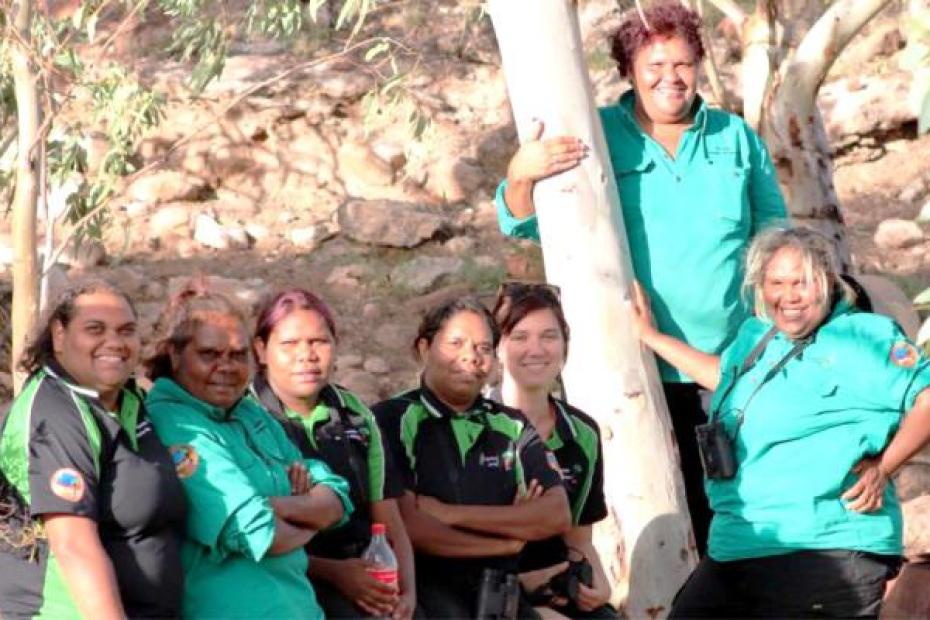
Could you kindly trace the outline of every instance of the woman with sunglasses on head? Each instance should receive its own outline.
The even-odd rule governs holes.
[[[481,391],[494,365],[498,331],[492,316],[475,298],[457,298],[429,310],[421,323],[413,345],[422,365],[421,386],[372,407],[405,485],[405,492],[398,502],[417,555],[417,599],[427,618],[497,617],[504,611],[479,607],[492,601],[496,585],[511,593],[505,597],[524,619],[539,617],[522,595],[516,580],[517,557],[526,540],[541,540],[566,531],[570,523],[569,507],[554,458],[544,447],[532,426],[520,412],[481,397]]]
[[[678,0],[661,0],[628,10],[607,42],[621,77],[630,79],[631,88],[615,103],[598,110],[619,196],[619,206],[635,275],[655,302],[656,320],[661,329],[708,353],[718,353],[749,311],[740,301],[741,261],[750,240],[760,231],[787,218],[773,163],[761,138],[739,117],[707,105],[698,92],[700,64],[705,54],[700,16]],[[511,160],[496,197],[500,226],[505,235],[540,240],[533,198],[534,183],[578,166],[588,151],[575,136],[538,136],[524,142]],[[659,369],[679,450],[688,506],[699,554],[704,554],[711,515],[703,488],[700,462],[693,428],[707,420],[701,401],[705,394],[695,378],[659,360]]]
[[[396,501],[403,488],[383,445],[380,431],[370,411],[355,394],[330,382],[335,363],[337,339],[335,323],[327,305],[311,292],[301,289],[290,289],[274,295],[259,311],[253,341],[260,368],[252,382],[252,393],[266,409],[273,413],[305,457],[320,459],[348,481],[350,496],[356,509],[345,525],[317,535],[309,544],[310,574],[319,602],[327,617],[342,618],[389,616],[397,620],[412,618],[416,605],[413,553]],[[383,583],[369,573],[370,567],[360,556],[369,545],[372,522],[384,524],[399,564],[398,585]]]
[[[898,467],[930,441],[930,361],[888,317],[856,311],[852,292],[843,282],[833,242],[815,231],[798,228],[767,230],[753,241],[746,259],[745,291],[754,301],[756,316],[746,319],[720,356],[706,354],[655,328],[644,295],[637,289],[635,315],[642,342],[714,391],[709,423],[698,428],[708,496],[714,511],[707,552],[674,601],[669,617],[878,617],[887,580],[896,574],[902,548],[902,518],[892,478]]]
[[[139,361],[141,343],[135,310],[126,294],[105,281],[92,280],[74,285],[59,298],[37,337],[30,343],[19,366],[30,375],[0,427],[0,617],[76,617],[118,619],[129,617],[178,617],[181,612],[183,578],[180,551],[186,508],[184,496],[168,452],[155,434],[131,376]]]
[[[501,364],[501,399],[504,404],[519,410],[529,419],[545,444],[554,454],[559,464],[571,507],[572,528],[562,535],[528,543],[521,552],[520,561],[521,578],[535,605],[543,605],[557,612],[556,616],[572,618],[618,618],[616,611],[608,605],[610,589],[605,572],[592,543],[592,525],[607,516],[603,487],[603,467],[602,446],[597,423],[588,415],[551,395],[567,356],[569,330],[555,288],[545,284],[511,282],[503,284],[495,303],[493,313],[502,331],[498,351]],[[583,569],[586,579],[578,579]],[[570,583],[569,592],[565,593],[565,584]]]
[[[193,281],[170,301],[161,321],[161,334],[146,365],[154,384],[146,400],[158,436],[168,446],[191,507],[184,545],[185,592],[182,616],[236,618],[324,618],[307,576],[308,560],[304,547],[317,532],[340,522],[352,511],[346,482],[318,461],[304,459],[274,418],[252,399],[243,397],[249,384],[251,365],[249,340],[243,316],[227,298],[208,290],[203,282]]]

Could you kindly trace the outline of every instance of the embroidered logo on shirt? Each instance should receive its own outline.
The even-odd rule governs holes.
[[[184,479],[190,477],[196,470],[199,464],[199,456],[193,447],[189,445],[177,445],[169,447],[169,452],[179,478]]]
[[[554,454],[547,450],[546,453],[546,460],[549,467],[559,474],[560,477],[562,477],[562,470]]]
[[[85,488],[85,483],[80,473],[73,469],[69,468],[62,468],[55,471],[50,478],[50,487],[53,494],[66,501],[74,503],[78,502],[83,496]]]
[[[496,455],[486,455],[482,453],[479,456],[479,465],[491,469],[496,469],[500,468],[500,458]]]
[[[912,367],[918,362],[919,354],[915,347],[907,342],[901,341],[894,344],[891,350],[890,357],[891,362],[896,365],[901,367],[908,368]]]
[[[511,450],[507,450],[501,455],[502,465],[504,471],[509,471],[513,469],[514,462],[515,458],[515,453]]]

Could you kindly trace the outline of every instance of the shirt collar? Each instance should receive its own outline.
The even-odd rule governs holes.
[[[463,412],[458,412],[453,409],[440,400],[438,396],[431,390],[426,385],[421,379],[420,392],[419,396],[422,403],[431,416],[437,418],[448,418],[453,419],[459,415],[469,417],[476,414],[489,412],[494,409],[492,402],[486,399],[480,394],[470,406]]]
[[[577,438],[577,434],[574,423],[565,406],[561,401],[550,396],[550,401],[554,404],[556,412],[556,420],[555,427],[560,437],[566,438],[571,437],[573,441]]]
[[[116,411],[109,411],[100,400],[98,391],[93,389],[82,386],[76,382],[58,361],[53,358],[46,362],[42,368],[42,372],[56,381],[70,392],[89,402],[94,408],[112,415],[121,415],[125,411],[135,408],[142,402],[143,397],[135,383],[135,379],[130,377],[120,392]]]
[[[248,392],[266,409],[277,416],[287,416],[288,408],[280,399],[271,386],[264,371],[256,372]],[[320,392],[317,407],[321,404],[330,409],[341,409],[346,407],[345,401],[340,391],[330,384],[326,384]]]
[[[212,405],[195,397],[173,379],[166,377],[156,379],[149,396],[153,400],[166,400],[180,403],[199,412],[212,419],[218,421],[227,422],[234,414],[244,401],[241,397],[234,405],[227,409]]]

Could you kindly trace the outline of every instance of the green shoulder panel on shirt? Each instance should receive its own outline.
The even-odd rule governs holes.
[[[572,417],[576,433],[576,441],[584,453],[587,460],[586,476],[575,502],[572,506],[572,517],[575,524],[579,522],[580,516],[590,494],[591,490],[595,467],[599,454],[600,444],[597,431],[577,416]]]
[[[400,438],[405,450],[409,468],[412,472],[416,470],[416,462],[415,443],[419,428],[423,421],[431,417],[431,415],[424,405],[417,402],[410,402],[400,419]]]

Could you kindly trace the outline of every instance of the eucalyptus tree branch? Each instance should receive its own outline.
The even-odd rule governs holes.
[[[250,95],[296,73],[330,61],[362,48],[375,41],[384,39],[384,36],[360,41],[338,52],[293,66],[259,83],[253,85],[241,93],[222,108],[217,115],[221,116],[240,104]],[[110,206],[112,197],[108,197],[95,207],[85,214],[66,231],[62,235],[58,245],[50,255],[44,266],[43,275],[47,272],[51,265],[55,263],[75,235],[89,222],[96,216]],[[130,175],[123,178],[128,184],[143,174],[164,164],[172,154],[207,128],[212,125],[212,121],[206,121],[197,127],[185,136],[179,139],[159,158],[149,163]]]
[[[737,28],[741,27],[747,16],[747,15],[740,5],[733,0],[707,0],[732,21]]]

